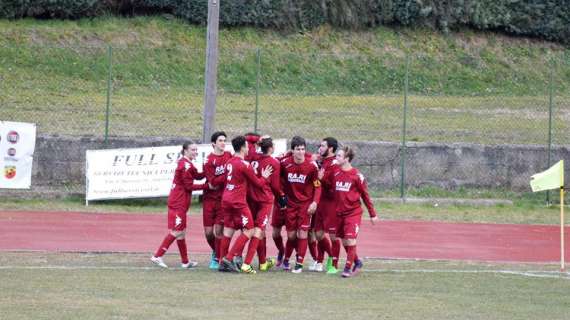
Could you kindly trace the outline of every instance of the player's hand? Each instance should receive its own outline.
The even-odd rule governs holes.
[[[370,220],[373,226],[374,225],[378,222],[379,222],[379,220],[378,216],[374,216],[376,217],[371,217]]]
[[[318,159],[319,155],[317,154],[312,154],[311,157],[311,161],[315,161],[315,163]]]
[[[208,186],[210,190],[217,190],[217,187],[213,185],[209,182],[208,181]]]
[[[320,170],[319,168],[318,175],[318,179],[322,181],[323,178],[325,174],[325,170],[326,169],[322,168]]]
[[[269,165],[265,167],[262,171],[262,176],[267,179],[273,172],[273,168]]]
[[[311,215],[314,214],[317,208],[317,203],[313,201],[310,205],[308,209],[308,213]]]
[[[285,209],[287,206],[288,200],[286,195],[282,195],[278,198],[278,202],[280,209]]]

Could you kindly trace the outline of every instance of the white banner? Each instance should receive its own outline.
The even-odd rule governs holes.
[[[118,199],[133,198],[168,197],[182,146],[172,146],[147,148],[125,149],[86,150],[86,200]],[[204,160],[213,150],[211,144],[200,144],[198,148],[198,156],[193,162],[201,173]],[[286,139],[275,140],[275,155],[286,151]],[[226,144],[226,150],[231,151],[231,144]],[[193,194],[201,194],[201,191],[197,191]]]
[[[36,124],[27,123],[0,121],[0,188],[19,189],[29,189],[31,185],[32,168],[33,158],[36,140]]]

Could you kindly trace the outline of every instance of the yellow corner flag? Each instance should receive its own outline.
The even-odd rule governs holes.
[[[564,186],[564,164],[563,160],[561,160],[546,171],[533,175],[531,178],[530,184],[533,192],[543,191],[544,190],[557,189]]]

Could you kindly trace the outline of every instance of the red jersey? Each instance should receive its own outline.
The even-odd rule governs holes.
[[[358,213],[358,212],[362,213],[362,209],[360,199],[362,198],[366,206],[371,217],[377,216],[376,212],[369,195],[366,181],[364,177],[355,167],[347,171],[339,170],[333,175],[332,183],[335,187],[336,209],[337,215],[342,216]]]
[[[198,180],[203,179],[206,175],[199,173],[193,164],[187,157],[183,157],[178,162],[168,199],[168,208],[175,210],[180,210],[185,212],[189,209],[191,200],[191,194],[193,190],[202,190],[206,189],[207,184],[194,184],[194,179]]]
[[[256,176],[252,167],[248,162],[234,155],[226,164],[226,185],[223,192],[222,202],[230,204],[234,206],[237,204],[247,206],[246,197],[249,183],[259,188],[264,188],[268,181],[263,178],[259,178]]]
[[[280,171],[280,164],[278,160],[268,155],[260,155],[256,160],[251,162],[251,165],[257,177],[261,178],[261,171],[268,166],[272,166],[273,172],[269,179],[269,183],[262,190],[250,184],[249,186],[248,195],[249,199],[255,202],[269,203],[273,203],[275,197],[279,197],[281,193],[281,186],[279,173]]]
[[[206,189],[205,188],[203,200],[212,200],[221,201],[222,196],[224,188],[225,178],[225,165],[232,157],[230,152],[225,151],[222,155],[217,155],[212,152],[207,156],[206,160],[203,165],[203,170],[206,177],[207,181],[217,188],[216,190]]]
[[[336,162],[336,158],[333,156],[322,159],[321,168],[325,170],[324,175],[322,182],[322,201],[334,201],[335,197],[335,190],[334,186],[329,181],[333,180],[327,177],[333,177],[336,172],[341,169]]]
[[[303,163],[299,164],[295,163],[293,157],[286,157],[281,162],[281,176],[283,183],[283,192],[287,195],[289,205],[298,206],[310,201],[319,202],[321,194],[320,182],[318,179],[318,167],[315,162],[305,159]]]

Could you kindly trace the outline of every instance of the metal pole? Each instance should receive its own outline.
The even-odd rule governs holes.
[[[553,87],[554,86],[553,81],[553,72],[554,66],[552,62],[551,64],[549,84],[549,118],[548,139],[548,143],[547,168],[551,167],[551,160],[552,138],[552,130],[553,110],[553,96],[554,92]],[[547,191],[546,196],[546,201],[547,205],[550,205],[550,191]]]
[[[400,160],[400,169],[401,173],[400,188],[400,195],[401,199],[405,200],[405,165],[406,147],[407,113],[408,103],[409,77],[409,69],[410,59],[408,54],[406,57],[406,63],[404,95],[403,125],[402,132],[402,140]]]
[[[108,144],[109,125],[110,111],[111,103],[112,81],[112,46],[108,45],[108,64],[109,68],[108,68],[107,91],[106,109],[105,126],[105,131],[104,144]]]
[[[259,100],[260,80],[260,72],[261,56],[261,52],[259,48],[258,48],[256,53],[257,63],[256,87],[256,99],[255,106],[254,127],[254,132],[258,133],[258,122],[259,104]]]
[[[203,132],[202,141],[207,141],[213,132],[215,127],[216,100],[217,90],[217,76],[218,54],[219,14],[219,10],[220,0],[208,0],[208,15],[207,38],[207,46],[206,67],[205,71],[206,75],[205,80],[205,103],[203,113]]]

